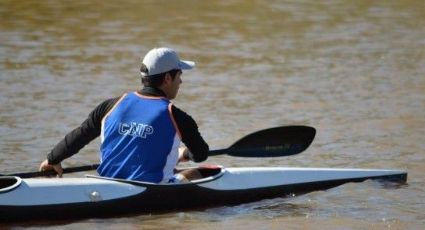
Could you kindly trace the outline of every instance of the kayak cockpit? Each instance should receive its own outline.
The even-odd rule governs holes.
[[[165,184],[159,183],[159,184],[147,182],[131,180],[121,179],[115,178],[105,177],[94,175],[86,175],[86,177],[91,178],[110,180],[121,182],[138,185],[140,186],[144,186],[148,187],[154,185],[158,185],[162,186],[164,185],[169,186],[167,185],[175,186],[173,185],[192,184],[199,184],[215,180],[219,178],[224,174],[226,170],[222,166],[216,165],[201,165],[203,166],[196,167],[182,168],[178,170],[192,169],[197,168],[200,174],[201,174],[202,178],[190,181],[189,183],[175,184]]]
[[[10,176],[6,176],[8,177],[0,177],[0,193],[5,192],[7,192],[12,190],[19,186],[21,184],[22,180],[20,177]]]
[[[225,170],[222,166],[214,165],[203,165],[197,168],[202,177],[202,178],[195,180],[191,181],[191,183],[200,183],[214,180],[220,177],[224,174]]]

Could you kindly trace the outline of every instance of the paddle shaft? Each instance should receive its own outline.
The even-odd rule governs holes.
[[[0,174],[0,176],[15,176],[23,178],[41,177],[46,176],[53,176],[57,174],[56,171],[50,170],[48,171],[42,171],[28,172],[20,173],[8,174],[6,175]],[[99,165],[100,164],[95,164],[91,165],[88,165],[73,167],[64,168],[63,171],[64,175],[66,173],[72,173],[85,171],[96,170]]]
[[[211,150],[208,155],[213,156],[226,154],[231,156],[242,157],[273,157],[288,156],[300,153],[306,149],[312,142],[316,133],[314,128],[306,126],[283,126],[279,127],[271,128],[258,131],[245,136],[226,149]],[[0,176],[17,176],[23,178],[25,178],[56,175],[56,171],[52,171],[30,172],[9,174]],[[98,164],[93,164],[91,165],[80,166],[74,167],[64,168],[63,173],[70,173],[94,170],[100,165]]]
[[[56,171],[52,170],[48,170],[50,171],[42,171],[28,172],[9,174],[0,174],[0,176],[16,176],[22,178],[42,177],[45,176],[53,176],[57,175]],[[71,173],[87,171],[95,170],[98,168],[99,164],[91,164],[93,165],[88,165],[72,167],[64,168],[63,171],[64,174]],[[211,155],[218,155],[223,154],[227,150],[225,149],[221,149],[217,150],[213,150],[209,152],[213,154]]]

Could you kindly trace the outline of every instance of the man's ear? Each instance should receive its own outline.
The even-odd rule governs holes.
[[[164,80],[164,84],[171,84],[172,80],[172,78],[170,74],[171,73],[166,73]]]

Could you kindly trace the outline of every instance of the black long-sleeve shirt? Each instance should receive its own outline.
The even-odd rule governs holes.
[[[66,135],[52,150],[47,156],[48,162],[50,164],[57,164],[77,153],[86,145],[99,136],[101,131],[101,122],[103,118],[113,107],[119,99],[119,97],[106,100],[100,104],[91,112],[86,120],[78,127]],[[189,156],[190,159],[196,162],[200,162],[206,160],[208,156],[209,147],[202,137],[198,130],[198,126],[192,117],[173,105],[172,108],[172,113],[181,134],[182,141],[190,151]],[[142,95],[151,96],[166,96],[161,90],[148,87],[146,87],[139,91]]]

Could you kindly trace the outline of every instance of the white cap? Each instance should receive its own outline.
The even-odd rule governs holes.
[[[192,69],[195,65],[195,63],[191,61],[180,60],[176,52],[172,49],[163,47],[164,48],[155,48],[149,51],[145,56],[142,63],[147,67],[148,73],[141,72],[141,76],[150,76],[163,73],[175,69],[181,69],[185,70]]]

